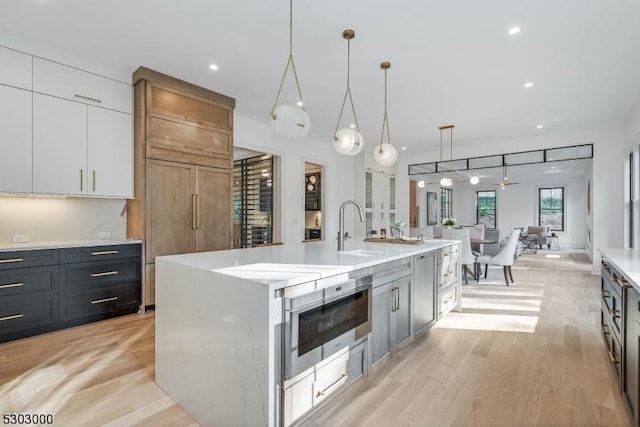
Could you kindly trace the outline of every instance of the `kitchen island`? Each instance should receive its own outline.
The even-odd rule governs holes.
[[[374,362],[393,353],[394,346],[411,339],[422,325],[424,330],[449,310],[460,308],[460,267],[457,257],[458,241],[431,240],[419,245],[394,245],[378,243],[349,242],[345,251],[337,252],[334,242],[319,242],[171,256],[157,258],[156,295],[156,382],[203,426],[216,425],[278,426],[294,423],[316,408],[325,398],[366,374],[367,368]],[[306,331],[310,317],[330,323],[343,316],[352,316],[337,327],[353,322],[353,328],[337,336],[315,324],[317,339],[327,335],[326,340],[312,345],[296,339]],[[297,308],[318,294],[325,304],[303,313]],[[413,321],[422,318],[423,307],[431,310],[422,323]],[[348,308],[331,314],[331,308],[341,304]],[[415,266],[431,260],[419,274]],[[298,328],[294,334],[289,333],[292,327]]]

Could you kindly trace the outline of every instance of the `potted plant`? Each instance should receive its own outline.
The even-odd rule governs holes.
[[[445,218],[442,223],[443,226],[446,227],[453,228],[451,227],[455,226],[456,221],[455,218]]]
[[[402,220],[395,222],[392,228],[395,230],[397,237],[402,237],[404,234],[404,228],[405,230],[407,224]]]

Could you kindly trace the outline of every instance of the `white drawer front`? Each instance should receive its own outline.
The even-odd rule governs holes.
[[[6,48],[0,46],[0,84],[12,86],[28,90],[31,90],[32,86],[32,56]]]
[[[127,113],[132,113],[133,90],[131,85],[50,61],[34,57],[33,62],[33,91],[105,108],[111,109]]]

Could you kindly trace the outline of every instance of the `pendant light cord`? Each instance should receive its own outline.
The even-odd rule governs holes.
[[[384,136],[385,127],[386,125],[387,136],[387,140],[390,145],[391,143],[390,134],[388,121],[387,106],[387,91],[388,93],[387,84],[387,69],[389,68],[384,68],[384,112],[380,142],[379,147],[379,152],[382,153],[382,147]]]
[[[301,110],[306,111],[305,105],[295,64],[293,57],[293,0],[290,0],[289,29],[289,56],[283,73],[275,100],[271,111],[271,115],[274,120],[276,119],[275,110],[277,108],[279,99],[282,91],[286,76],[290,66],[292,70],[298,94]]]
[[[338,132],[346,103],[348,97],[351,107],[351,108],[355,123],[356,128],[359,132],[359,126],[358,122],[355,108],[350,88],[350,45],[351,39],[347,39],[347,82],[346,89],[339,115],[334,132],[334,139],[337,139],[335,135]]]

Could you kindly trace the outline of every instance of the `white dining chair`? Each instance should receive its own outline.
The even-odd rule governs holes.
[[[468,266],[473,266],[473,278],[477,281],[480,273],[479,266],[476,261],[476,256],[471,252],[469,229],[453,229],[445,228],[442,230],[443,236],[442,234],[443,239],[450,240],[457,240],[461,241],[460,246],[460,261],[463,267],[463,271],[464,283],[468,285],[468,281],[466,272],[471,272],[470,267]]]
[[[507,287],[509,284],[509,278],[513,284],[514,283],[511,268],[514,261],[514,256],[516,247],[520,233],[520,229],[514,229],[509,236],[507,241],[503,248],[494,256],[488,255],[482,255],[476,258],[476,262],[479,264],[485,264],[485,278],[487,278],[488,265],[493,265],[502,266]]]
[[[485,229],[477,227],[468,227],[469,232],[470,236],[470,239],[479,240],[484,240],[485,234]],[[474,255],[479,256],[483,254],[484,249],[483,244],[471,243],[471,248]]]

